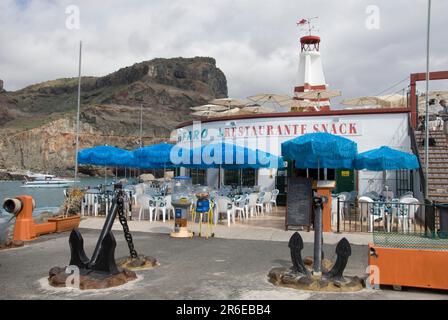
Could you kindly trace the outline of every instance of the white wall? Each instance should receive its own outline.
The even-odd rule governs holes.
[[[218,181],[219,173],[219,169],[208,169],[207,172],[207,185],[210,187],[214,188],[218,188]]]
[[[302,86],[306,83],[310,85],[326,85],[322,64],[320,52],[315,52],[311,51],[309,52],[301,52],[300,56],[298,76],[298,81],[297,85]]]
[[[258,181],[258,185],[262,187],[260,191],[270,191],[274,189],[275,187],[275,179],[277,171],[277,169],[259,169],[258,172],[258,178],[257,176]]]

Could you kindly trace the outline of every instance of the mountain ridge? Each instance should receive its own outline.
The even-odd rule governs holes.
[[[227,82],[224,74],[217,66],[214,58],[206,57],[178,58],[158,58],[133,64],[101,77],[86,76],[81,78],[81,105],[80,120],[82,125],[89,133],[89,140],[81,139],[80,148],[107,143],[109,137],[115,137],[108,143],[129,148],[136,145],[135,141],[140,132],[140,106],[143,106],[143,139],[145,144],[168,139],[171,132],[179,122],[191,120],[190,107],[206,103],[213,99],[227,97]],[[54,166],[56,173],[72,170],[74,159],[73,139],[75,134],[73,125],[76,115],[78,78],[60,78],[30,85],[16,91],[0,90],[0,168],[43,170],[51,172]],[[81,137],[86,132],[80,131]]]

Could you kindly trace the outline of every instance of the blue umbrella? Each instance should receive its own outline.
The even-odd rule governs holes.
[[[104,166],[105,172],[105,184],[107,184],[106,166],[117,166],[126,167],[131,166],[134,162],[134,158],[132,152],[122,149],[116,147],[110,146],[104,145],[106,146],[98,146],[90,148],[83,149],[79,151],[77,156],[79,164],[84,164],[97,165]]]
[[[327,133],[318,132],[303,135],[299,137],[284,142],[281,147],[283,156],[288,159],[295,160],[295,166],[298,168],[331,168],[335,169],[340,168],[353,168],[353,161],[357,154],[357,144],[353,141],[343,137]]]
[[[311,155],[310,156],[337,160],[340,159],[354,159],[357,154],[357,144],[353,141],[343,137],[327,133],[320,132],[307,134],[282,143],[282,155],[287,158],[296,160],[305,156]]]
[[[411,154],[390,148],[386,146],[382,146],[382,147],[361,153],[357,157],[354,162],[356,170],[360,170],[365,169],[373,171],[383,171],[383,187],[386,187],[386,170],[394,170],[407,169],[412,170],[420,167],[417,157],[413,154]]]
[[[373,171],[382,171],[391,170],[410,169],[408,170],[418,169],[420,166],[417,157],[413,154],[408,153],[390,148],[386,146],[382,146],[382,147],[364,152],[358,155],[355,160],[355,169],[360,170],[365,169]]]
[[[161,143],[136,149],[133,152],[135,164],[137,167],[146,168],[161,168],[173,166],[170,157],[171,149],[175,145],[163,142]]]
[[[172,149],[172,160],[176,165],[191,168],[217,168],[238,169],[251,168],[255,169],[262,168],[284,168],[284,163],[283,158],[260,150],[253,150],[239,145],[224,143],[211,143],[192,149],[187,149],[176,146]]]
[[[131,152],[126,150],[111,146],[104,145],[106,146],[98,146],[90,148],[83,149],[78,152],[78,164],[85,164],[107,166],[129,166],[134,160]]]

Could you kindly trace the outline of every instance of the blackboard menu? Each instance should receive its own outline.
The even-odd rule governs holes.
[[[291,226],[307,226],[308,228],[311,226],[312,204],[312,184],[311,180],[303,177],[288,177],[287,206],[286,218],[285,225],[286,231]]]

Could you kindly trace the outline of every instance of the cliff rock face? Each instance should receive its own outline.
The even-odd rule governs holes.
[[[144,144],[168,140],[170,133],[177,123],[191,119],[190,107],[206,103],[213,99],[227,97],[227,87],[225,75],[217,68],[214,58],[188,58],[156,59],[135,64],[103,77],[82,77],[80,148],[106,144],[132,149],[138,146],[140,127],[140,106],[143,105],[143,140]],[[73,170],[75,150],[75,125],[77,93],[77,78],[55,80],[33,85],[14,92],[0,92],[0,168],[15,170],[25,169],[58,173],[66,173]]]

